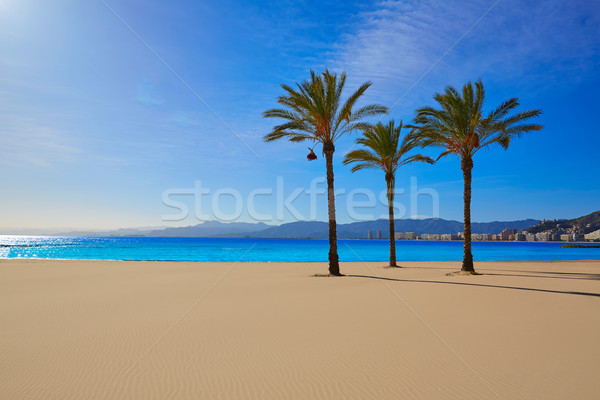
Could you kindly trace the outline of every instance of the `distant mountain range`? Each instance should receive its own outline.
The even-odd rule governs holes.
[[[278,226],[268,225],[264,223],[252,223],[240,222],[224,223],[217,221],[208,221],[194,226],[161,228],[121,229],[113,231],[74,231],[58,233],[54,232],[48,234],[69,236],[133,236],[156,237],[221,237],[276,238],[296,238],[323,239],[328,237],[328,223],[320,221],[301,221],[283,224]],[[449,233],[455,234],[463,231],[463,222],[434,218],[428,219],[395,219],[395,226],[396,232],[414,232],[419,235],[426,233],[438,234]],[[367,231],[372,231],[375,236],[377,231],[381,231],[383,238],[389,238],[389,227],[387,218],[379,220],[338,224],[337,230],[339,239],[358,239],[367,238]],[[521,230],[540,224],[540,220],[528,219],[516,221],[476,223],[472,223],[472,232],[480,234],[497,234],[507,228]]]
[[[267,228],[243,235],[243,237],[262,238],[328,238],[328,226],[327,222],[311,221],[300,221]],[[394,221],[396,232],[414,232],[418,235],[426,233],[438,234],[463,232],[463,223],[458,221],[431,218],[418,220],[410,219],[398,219]],[[374,221],[357,222],[345,224],[338,224],[337,228],[338,238],[343,239],[357,239],[366,238],[368,231],[376,232],[381,230],[382,238],[389,238],[389,223],[386,218]],[[477,223],[472,223],[472,232],[481,234],[485,233],[496,234],[507,228],[521,230],[532,226],[540,222],[539,220],[530,219],[518,221]]]
[[[74,230],[65,232],[54,229],[46,231],[40,230],[15,230],[0,232],[0,234],[18,234],[76,236],[125,236],[166,237],[267,238],[295,238],[324,239],[328,237],[328,223],[320,221],[299,221],[276,226],[263,223],[255,223],[239,222],[225,223],[217,221],[208,221],[196,225],[181,227],[162,228],[158,227],[138,228],[127,228],[110,231],[84,231]],[[549,220],[543,221],[532,219],[513,221],[499,221],[480,223],[472,223],[472,234],[497,234],[506,229],[525,230],[532,233],[573,228],[577,228],[583,233],[588,233],[600,229],[600,210],[582,217],[568,220]],[[447,233],[454,234],[463,231],[463,222],[438,218],[427,219],[395,219],[395,226],[396,232],[414,232],[418,235],[425,234],[442,234]],[[382,238],[388,238],[388,219],[378,219],[380,220],[337,224],[338,239],[358,239],[367,238],[367,231],[372,231],[375,237],[377,231],[381,231]]]
[[[267,229],[271,226],[261,222],[257,223],[236,222],[228,223],[224,223],[217,221],[208,221],[203,223],[192,226],[166,228],[158,230],[153,230],[145,233],[144,236],[155,237],[233,237],[244,237],[253,233]]]

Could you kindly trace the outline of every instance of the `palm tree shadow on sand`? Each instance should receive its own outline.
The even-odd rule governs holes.
[[[600,280],[600,274],[586,273],[573,273],[551,272],[527,271],[513,271],[516,272],[523,272],[523,274],[496,273],[490,272],[484,272],[483,275],[494,276],[504,276],[517,277],[532,278],[555,279],[585,280]],[[559,275],[557,276],[551,276],[553,275]]]
[[[499,289],[506,289],[528,291],[547,293],[564,294],[584,296],[599,297],[600,299],[600,293],[583,292],[573,291],[564,291],[515,286],[499,285],[495,285],[478,283],[443,281],[428,280],[408,279],[402,279],[365,275],[351,274],[346,277],[357,278],[374,279],[393,282],[418,283],[422,283],[446,285],[459,285],[466,286],[483,287]],[[505,275],[508,276],[518,276],[516,275]],[[595,280],[599,278],[591,278]],[[494,274],[497,275],[504,275],[502,274]],[[594,273],[589,275],[595,275]]]

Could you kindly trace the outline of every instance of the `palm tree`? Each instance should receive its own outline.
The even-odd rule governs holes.
[[[485,95],[483,84],[480,79],[475,84],[475,90],[470,81],[462,87],[462,96],[453,86],[448,86],[443,94],[436,93],[434,98],[442,108],[436,109],[428,106],[417,109],[413,127],[412,135],[420,141],[422,146],[438,146],[444,149],[437,159],[452,153],[460,158],[464,182],[464,254],[461,271],[475,273],[471,249],[471,218],[470,214],[471,192],[471,176],[473,165],[473,156],[480,150],[496,143],[507,150],[512,139],[530,131],[540,131],[544,126],[525,122],[531,118],[540,116],[543,112],[539,109],[520,112],[509,116],[508,114],[520,104],[518,98],[511,98],[503,102],[496,108],[484,117],[483,110]]]
[[[320,75],[310,70],[310,79],[297,84],[295,88],[281,84],[287,95],[277,97],[277,102],[284,108],[276,108],[265,111],[263,117],[268,118],[279,118],[285,120],[282,124],[275,126],[272,131],[263,138],[268,143],[285,137],[292,142],[312,141],[314,143],[321,143],[326,162],[326,168],[328,199],[329,234],[329,274],[336,276],[340,276],[337,242],[333,166],[334,143],[343,135],[366,127],[365,118],[387,113],[387,107],[376,104],[355,108],[356,102],[370,86],[370,82],[364,83],[342,104],[342,93],[346,80],[345,72],[339,76],[326,69]]]
[[[356,143],[364,146],[363,149],[355,150],[347,154],[344,161],[345,165],[353,163],[352,172],[364,169],[380,169],[384,171],[387,188],[387,193],[389,220],[390,250],[390,267],[397,267],[396,261],[395,240],[394,211],[393,206],[395,187],[395,175],[398,167],[414,162],[425,162],[433,164],[434,160],[429,157],[418,154],[407,156],[409,152],[420,144],[407,135],[401,139],[402,120],[397,127],[392,119],[388,124],[384,126],[380,121],[375,125],[370,126],[364,131],[363,136],[357,139]]]

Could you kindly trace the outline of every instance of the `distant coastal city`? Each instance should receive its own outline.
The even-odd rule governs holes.
[[[565,242],[588,241],[596,241],[600,240],[600,230],[587,234],[583,234],[575,232],[571,233],[545,232],[540,232],[535,234],[524,231],[519,232],[515,229],[506,229],[498,234],[472,234],[471,236],[473,241],[519,241],[536,242],[561,241]],[[456,234],[424,234],[418,235],[414,232],[399,232],[395,234],[395,240],[463,240],[464,236],[463,231]],[[368,231],[367,236],[368,239],[382,239],[381,231],[376,231],[374,236],[373,231]]]
[[[586,229],[578,227],[549,229],[535,233],[536,227],[547,225],[549,223],[557,223],[557,220],[545,221],[535,227],[520,231],[508,228],[503,230],[498,234],[472,234],[471,237],[473,241],[512,241],[535,242],[570,242],[593,241],[600,241],[600,228],[588,233],[584,233]],[[423,233],[419,235],[414,232],[395,232],[395,240],[442,240],[440,241],[460,240],[464,240],[464,232],[440,234]],[[382,230],[373,231],[369,230],[367,233],[367,239],[383,239]],[[585,227],[589,229],[591,225]]]

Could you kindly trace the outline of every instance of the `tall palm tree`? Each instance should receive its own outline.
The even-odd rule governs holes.
[[[339,260],[337,252],[337,242],[333,164],[334,144],[341,136],[366,127],[365,118],[387,113],[387,107],[376,104],[355,108],[357,101],[370,86],[370,82],[363,83],[355,92],[342,103],[342,93],[346,80],[345,72],[339,76],[326,69],[320,75],[311,70],[309,80],[305,80],[293,87],[284,84],[280,86],[285,90],[286,95],[278,97],[277,102],[284,108],[276,108],[265,111],[263,117],[268,118],[275,118],[284,119],[283,123],[274,127],[272,131],[263,138],[268,143],[285,137],[292,142],[312,141],[314,143],[321,143],[326,162],[326,168],[328,199],[329,234],[329,274],[337,276],[341,275],[339,268]]]
[[[434,160],[429,157],[420,154],[406,155],[420,144],[407,135],[402,138],[401,132],[403,125],[401,120],[397,127],[392,119],[388,124],[384,126],[380,121],[375,125],[370,126],[363,132],[363,136],[357,139],[356,143],[362,145],[363,149],[355,150],[347,154],[343,164],[347,165],[353,163],[352,172],[364,169],[380,169],[384,171],[387,190],[388,209],[389,219],[390,251],[390,267],[397,267],[396,261],[395,240],[394,211],[393,206],[395,187],[395,175],[398,167],[414,162],[425,162],[433,164]]]
[[[464,254],[461,271],[475,273],[471,249],[471,217],[470,212],[473,157],[479,150],[498,143],[504,149],[508,148],[512,139],[530,131],[539,131],[544,127],[538,124],[528,123],[527,121],[542,114],[540,109],[519,112],[509,116],[508,114],[520,104],[518,98],[511,98],[503,102],[496,108],[484,116],[483,109],[485,94],[483,85],[480,79],[475,84],[475,90],[470,81],[462,87],[462,96],[453,86],[448,86],[443,94],[436,93],[434,99],[442,107],[438,109],[428,106],[417,109],[413,127],[413,135],[420,140],[422,146],[438,146],[444,149],[437,159],[452,153],[460,158],[464,182]]]

